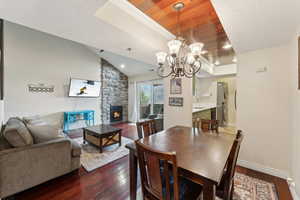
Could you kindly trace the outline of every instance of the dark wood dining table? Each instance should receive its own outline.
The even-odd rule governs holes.
[[[216,133],[199,131],[193,128],[180,126],[176,126],[140,140],[142,143],[148,145],[152,148],[162,151],[170,152],[171,151],[175,151],[177,155],[177,161],[180,175],[191,180],[192,181],[201,185],[203,189],[203,200],[215,200],[216,187],[220,182],[232,147],[236,136],[220,132]],[[136,200],[137,184],[137,155],[135,143],[131,143],[126,145],[130,152],[130,200]]]

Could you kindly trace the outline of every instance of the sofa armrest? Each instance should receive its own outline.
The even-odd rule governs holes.
[[[23,147],[18,148],[14,148],[0,151],[0,198],[19,192],[39,184],[64,174],[70,172],[71,168],[71,143],[68,139],[64,138],[53,140],[46,142]]]
[[[71,143],[72,152],[72,156],[75,157],[80,157],[81,153],[81,145],[76,142],[75,140],[69,139]]]

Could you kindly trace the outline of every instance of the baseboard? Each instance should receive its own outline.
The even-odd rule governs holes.
[[[290,185],[289,188],[293,198],[293,200],[300,200],[300,199],[297,193],[296,192],[295,187]]]
[[[286,179],[289,177],[289,173],[285,171],[280,170],[265,166],[257,163],[253,163],[245,160],[238,160],[237,164],[243,167],[245,167],[254,170],[264,173],[281,178]]]

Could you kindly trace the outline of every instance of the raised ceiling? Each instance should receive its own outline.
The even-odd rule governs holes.
[[[288,43],[296,35],[297,29],[300,30],[300,17],[299,19],[300,4],[300,0],[211,0],[230,39],[234,47],[236,52],[241,53],[264,48],[267,48]]]
[[[210,0],[182,0],[185,6],[180,15],[180,31],[182,36],[192,42],[198,41],[205,43],[205,50],[209,51],[205,56],[209,60],[213,62],[219,60],[223,64],[231,64],[235,54],[233,48],[227,49],[223,49],[224,45],[230,42],[226,33]],[[173,7],[173,5],[179,0],[128,0],[130,2],[144,13],[175,35],[177,34],[177,14]]]

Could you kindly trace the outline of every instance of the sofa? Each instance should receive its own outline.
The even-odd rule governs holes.
[[[0,199],[7,197],[52,179],[76,170],[80,167],[81,146],[69,138],[66,137],[62,134],[53,138],[46,136],[54,129],[44,124],[36,125],[29,125],[21,119],[17,118],[11,118],[8,121],[2,131],[0,137]],[[43,132],[45,129],[45,135]]]

